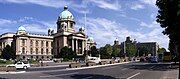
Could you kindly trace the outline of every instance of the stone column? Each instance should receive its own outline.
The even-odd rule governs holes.
[[[73,52],[74,50],[74,39],[72,39],[72,47],[71,45]]]
[[[78,53],[78,39],[76,39],[76,53]]]
[[[82,40],[82,54],[84,54],[84,40]]]

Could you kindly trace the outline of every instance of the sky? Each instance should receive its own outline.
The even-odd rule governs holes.
[[[168,44],[169,38],[161,33],[164,29],[160,27],[160,26],[156,21],[156,17],[158,9],[155,4],[156,0],[0,0],[0,34],[2,34],[8,32],[16,32],[19,26],[24,26],[29,33],[34,33],[47,34],[47,30],[50,28],[55,30],[56,32],[56,24],[58,16],[60,15],[63,10],[63,6],[67,5],[69,10],[73,15],[76,23],[75,27],[77,32],[80,27],[85,27],[86,32],[89,37],[93,37],[97,44],[97,47],[101,47],[105,45],[105,44],[109,44],[113,45],[113,43],[116,38],[121,42],[125,41],[126,37],[130,36],[132,40],[135,40],[139,42],[157,42],[160,46],[165,48],[168,49]],[[86,15],[86,20],[85,17],[85,13]]]

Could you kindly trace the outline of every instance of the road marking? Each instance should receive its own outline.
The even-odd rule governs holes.
[[[78,74],[78,72],[74,72],[72,73],[63,74],[53,75],[41,76],[39,77],[54,77],[61,76],[65,76],[69,75]]]
[[[123,70],[127,70],[129,68],[122,68],[124,69],[120,69]]]
[[[140,74],[140,72],[137,73],[127,78],[128,79],[130,79]]]
[[[150,69],[154,68],[155,66],[156,65],[152,66],[151,65]]]
[[[92,76],[88,76],[90,77],[81,78],[84,79],[92,79]]]

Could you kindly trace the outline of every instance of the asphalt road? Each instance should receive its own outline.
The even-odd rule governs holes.
[[[88,69],[75,70],[71,70],[65,69],[65,67],[45,68],[41,68],[35,70],[31,69],[29,70],[25,73],[17,74],[0,74],[0,79],[174,79],[178,78],[177,75],[178,73],[179,75],[179,69],[175,68],[170,68],[170,64],[166,64],[142,63],[130,63],[126,64],[122,64],[116,65],[111,66],[94,68]]]

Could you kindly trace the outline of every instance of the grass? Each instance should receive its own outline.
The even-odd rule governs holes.
[[[3,61],[5,60],[0,60],[0,66],[5,66],[10,64],[14,64],[15,63],[11,60],[9,60]]]

